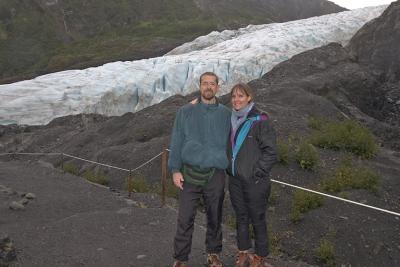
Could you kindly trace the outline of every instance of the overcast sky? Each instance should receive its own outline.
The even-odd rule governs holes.
[[[370,6],[385,5],[395,1],[396,0],[328,0],[335,3],[340,6],[344,7],[348,9],[352,9]]]

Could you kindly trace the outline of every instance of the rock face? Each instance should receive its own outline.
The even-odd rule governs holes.
[[[360,105],[359,107],[365,112],[393,127],[390,131],[392,132],[394,138],[399,139],[400,115],[400,18],[400,1],[396,1],[389,6],[382,15],[361,28],[357,34],[352,38],[349,44],[346,48],[351,56],[355,57],[358,64],[368,70],[368,74],[377,80],[377,86],[368,90],[365,94],[369,93],[372,97],[359,95],[354,98],[369,98],[369,105]],[[398,141],[394,146],[396,149],[400,149]]]
[[[400,40],[400,2],[396,1],[390,5],[381,16],[373,20],[366,25],[355,34],[347,48],[349,50],[350,54],[356,57],[358,63],[369,68],[371,71],[380,81],[385,82],[398,83],[400,80],[400,52],[399,48]]]
[[[354,57],[359,65],[369,70],[369,74],[377,80],[377,86],[369,91],[379,95],[379,100],[372,106],[360,106],[368,113],[374,113],[374,117],[395,126],[400,126],[400,48],[400,1],[396,1],[391,4],[380,17],[375,19],[360,29],[352,39],[347,47],[351,56]],[[357,96],[365,98],[369,96]]]
[[[25,208],[24,204],[19,202],[14,201],[10,203],[9,208],[13,210],[24,210]]]
[[[348,46],[344,48],[338,44],[333,43],[323,47],[304,52],[278,65],[261,79],[253,81],[253,86],[258,88],[260,98],[274,102],[280,99],[279,104],[292,104],[297,107],[303,106],[302,111],[309,115],[326,113],[328,109],[320,110],[313,105],[309,105],[301,99],[310,98],[303,92],[324,98],[320,102],[328,101],[341,111],[352,117],[365,122],[393,149],[400,149],[400,78],[398,74],[400,69],[400,30],[399,1],[391,4],[380,17],[365,25],[351,40]]]

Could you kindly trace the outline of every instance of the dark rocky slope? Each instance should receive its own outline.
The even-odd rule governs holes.
[[[381,47],[392,53],[391,62],[398,62],[399,48],[391,40],[399,37],[399,23],[398,10],[400,1],[396,1],[386,10],[382,16],[363,27],[350,43],[348,47],[332,44],[302,53],[280,64],[260,79],[250,82],[256,90],[258,105],[269,113],[281,140],[307,137],[311,131],[307,124],[310,116],[320,116],[334,119],[353,118],[370,127],[377,135],[382,147],[373,159],[363,160],[353,156],[353,161],[363,166],[368,166],[376,171],[381,178],[379,188],[376,194],[363,190],[346,190],[346,197],[353,200],[400,212],[400,186],[399,174],[400,170],[399,145],[399,127],[397,103],[389,100],[386,88],[391,88],[391,97],[399,91],[399,81],[394,74],[397,67],[395,63],[391,68],[383,68],[362,54],[360,46],[365,46],[379,54]],[[104,117],[97,115],[81,115],[59,118],[44,126],[1,126],[0,131],[0,151],[37,151],[52,152],[61,151],[126,168],[135,167],[160,152],[163,146],[167,144],[174,116],[177,109],[193,97],[174,96],[157,105],[149,107],[135,114],[128,113],[120,117]],[[296,224],[290,220],[293,191],[290,187],[274,186],[274,200],[268,212],[269,225],[276,242],[276,253],[284,258],[301,259],[309,263],[317,263],[314,253],[323,238],[331,238],[334,245],[336,264],[348,266],[400,266],[400,218],[395,216],[333,200],[326,199],[323,206],[306,214],[303,220]],[[277,164],[272,173],[272,178],[315,189],[348,154],[320,148],[321,163],[314,172],[304,171],[293,162],[286,166]],[[140,172],[155,182],[160,177],[160,161],[156,160]],[[111,186],[123,188],[123,179],[126,174],[105,170],[112,179]],[[356,41],[362,37],[373,33],[369,31],[376,28],[383,32],[388,32],[389,36],[374,37],[374,42]],[[60,158],[44,158],[57,166]],[[82,170],[93,166],[76,162]],[[222,98],[223,104],[229,100],[227,96]],[[229,205],[226,210],[229,215]]]
[[[216,1],[204,0],[158,0],[136,1],[120,0],[115,1],[99,0],[74,1],[70,0],[35,0],[29,1],[1,0],[0,5],[0,84],[33,77],[43,74],[68,69],[84,68],[120,60],[132,60],[159,56],[179,45],[214,30],[221,30],[241,27],[246,25],[288,21],[343,11],[344,9],[330,2],[322,0],[250,0],[220,0]]]
[[[364,122],[371,127],[373,131],[381,137],[384,144],[395,150],[400,150],[400,51],[399,47],[400,39],[400,31],[398,26],[400,22],[400,3],[398,1],[393,3],[380,17],[368,23],[357,32],[348,45],[344,48],[335,43],[296,55],[290,60],[280,64],[258,81],[254,81],[253,85],[260,90],[259,95],[267,102],[267,98],[280,99],[280,104],[291,105],[292,100],[295,106],[302,106],[298,100],[304,98],[304,91],[321,97],[349,116]],[[305,105],[303,112],[309,115],[318,114],[318,110],[312,105]],[[290,94],[295,94],[300,97],[291,98]]]

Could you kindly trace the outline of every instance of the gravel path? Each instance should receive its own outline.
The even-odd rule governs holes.
[[[90,183],[81,178],[57,170],[44,163],[16,161],[0,162],[0,236],[10,236],[17,253],[17,259],[10,266],[138,266],[158,266],[163,267],[172,265],[172,243],[177,215],[173,199],[166,207],[160,208],[158,197],[150,194],[135,194],[130,200],[112,191],[105,187]],[[201,225],[205,222],[204,215],[199,212],[195,229],[190,266],[203,266],[205,260],[204,249],[205,228]],[[234,236],[225,230],[223,258],[227,266],[233,266]],[[27,193],[33,194],[34,198],[24,202],[22,210],[12,210],[9,203],[21,201]],[[283,263],[270,259],[278,266],[299,266],[298,263]]]

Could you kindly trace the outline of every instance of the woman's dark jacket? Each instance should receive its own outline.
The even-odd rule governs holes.
[[[245,179],[253,179],[258,180],[264,178],[268,178],[272,167],[277,160],[276,149],[276,137],[275,132],[267,116],[259,111],[254,106],[248,114],[247,118],[254,117],[261,114],[267,120],[258,121],[254,122],[236,157],[235,164],[235,176],[244,178]],[[229,139],[228,151],[229,165],[227,172],[232,177],[232,145]],[[236,140],[239,133],[244,123],[241,124],[236,132],[235,139]]]

